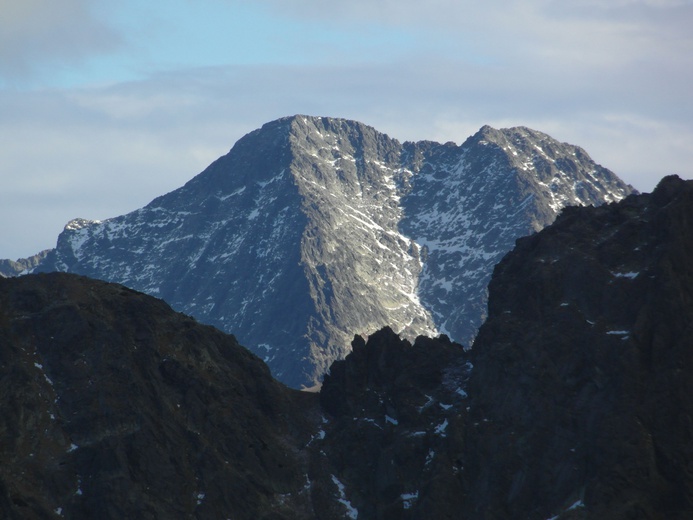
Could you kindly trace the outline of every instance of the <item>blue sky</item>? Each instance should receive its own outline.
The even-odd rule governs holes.
[[[693,0],[523,0],[490,0],[484,4],[465,0],[328,2],[324,0],[191,0],[106,2],[101,0],[0,0],[0,258],[20,258],[53,246],[66,221],[76,217],[102,219],[128,212],[183,184],[219,156],[227,152],[238,138],[273,119],[299,113],[358,119],[400,140],[427,139],[460,143],[486,123],[496,127],[526,125],[586,149],[593,158],[642,191],[650,191],[661,177],[672,172],[691,179],[693,159],[693,33]]]
[[[6,72],[2,78],[4,85],[22,88],[72,88],[146,79],[151,73],[229,65],[292,65],[331,64],[343,60],[362,63],[404,58],[407,52],[422,51],[425,41],[435,40],[432,32],[400,27],[366,19],[330,20],[322,16],[295,17],[272,6],[272,2],[244,2],[217,0],[174,0],[146,3],[127,0],[115,3],[67,0],[74,6],[70,17],[45,30],[51,39],[69,40],[55,48],[47,41],[38,49],[26,44],[21,55],[8,59]],[[36,5],[34,9],[24,8],[22,14],[28,18],[25,25],[32,25],[35,17],[51,17],[63,8],[43,1],[29,0],[29,6]],[[40,3],[48,10],[39,9]]]

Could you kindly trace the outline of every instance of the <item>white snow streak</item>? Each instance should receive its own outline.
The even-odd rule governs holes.
[[[349,500],[347,500],[345,493],[345,487],[334,474],[330,476],[334,484],[337,486],[339,495],[338,501],[345,506],[346,510],[346,514],[348,518],[353,520],[357,520],[358,516],[358,510],[352,506]]]

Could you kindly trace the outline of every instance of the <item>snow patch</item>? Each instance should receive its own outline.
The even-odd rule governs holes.
[[[621,278],[633,279],[637,277],[640,273],[638,272],[612,272],[611,274],[616,277]]]
[[[246,186],[242,186],[241,188],[237,189],[231,193],[223,196],[218,197],[220,201],[224,201],[233,196],[241,194],[246,190]]]
[[[447,417],[444,421],[435,428],[434,433],[443,436],[447,435],[445,433],[448,423]]]
[[[401,495],[401,498],[403,502],[403,508],[406,509],[410,509],[414,503],[415,503],[418,498],[418,491],[416,491],[412,493],[405,493]]]
[[[266,181],[257,181],[257,184],[262,188],[264,188],[269,184],[281,179],[283,177],[286,170],[284,168],[282,171],[277,174],[277,175]]]
[[[321,440],[325,439],[326,433],[323,429],[320,429],[316,434],[312,436],[310,440],[306,446],[311,446],[312,443],[317,440]]]
[[[42,371],[42,373],[46,381],[52,386],[53,386],[53,383],[51,379],[47,376],[43,370],[43,365],[39,363],[35,362],[34,361],[34,366]]]
[[[459,387],[454,391],[463,398],[467,398],[468,396],[467,392],[461,387]]]
[[[563,512],[548,519],[546,520],[558,520],[562,515],[564,513],[580,508],[584,508],[585,506],[583,500],[579,500],[575,502]]]
[[[75,231],[80,230],[93,224],[98,224],[101,222],[98,220],[92,220],[77,218],[70,221],[65,225],[64,230],[68,231]]]
[[[347,500],[345,493],[345,486],[335,475],[331,475],[331,478],[334,484],[337,486],[339,495],[338,502],[345,506],[346,510],[346,515],[349,519],[353,520],[357,520],[358,516],[358,510],[352,506],[349,500]]]
[[[362,418],[361,420],[365,422],[367,422],[373,425],[382,430],[383,429],[374,419],[370,418]],[[354,420],[359,420],[356,418],[354,418]]]

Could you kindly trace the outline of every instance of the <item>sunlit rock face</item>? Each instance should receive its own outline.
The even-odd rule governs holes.
[[[566,205],[596,205],[621,199],[633,190],[609,171],[594,163],[583,150],[524,127],[502,130],[485,127],[461,145],[428,142],[402,143],[356,121],[297,116],[270,122],[239,140],[233,149],[184,186],[131,213],[99,222],[77,219],[67,224],[54,250],[27,271],[66,271],[117,282],[166,300],[176,309],[233,334],[268,363],[275,377],[292,386],[310,386],[320,380],[332,361],[347,355],[353,334],[369,334],[385,325],[411,339],[420,334],[446,333],[454,340],[469,346],[486,314],[486,288],[494,266],[519,238],[545,227]]]

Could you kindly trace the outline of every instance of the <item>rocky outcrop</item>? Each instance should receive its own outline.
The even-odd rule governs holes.
[[[45,250],[28,258],[15,260],[0,260],[0,277],[9,277],[21,275],[30,272],[43,262],[45,258],[51,250]]]
[[[265,364],[229,336],[174,311],[162,301],[117,285],[69,274],[51,273],[0,280],[0,517],[9,519],[78,518],[238,518],[242,519],[387,518],[434,516],[442,519],[458,501],[461,440],[452,434],[453,425],[464,421],[465,384],[470,368],[464,348],[446,339],[418,338],[413,345],[386,327],[365,341],[355,337],[353,353],[333,366],[320,394],[295,391],[272,379]]]
[[[419,337],[413,345],[386,328],[369,337],[367,345],[361,337],[355,337],[352,351],[345,360],[335,362],[324,381],[320,395],[325,417],[321,435],[313,442],[319,454],[321,472],[315,475],[316,479],[325,480],[328,474],[343,483],[345,500],[360,519],[411,518],[453,518],[464,497],[459,475],[462,468],[463,425],[466,420],[466,381],[472,367],[462,346],[451,342],[444,336],[437,339]]]
[[[565,205],[596,205],[621,199],[633,190],[608,170],[594,163],[583,150],[527,128],[496,130],[486,126],[461,145],[428,142],[402,143],[360,122],[296,115],[271,122],[243,137],[228,153],[182,187],[129,214],[99,222],[76,219],[67,224],[56,246],[34,271],[65,271],[117,282],[166,300],[176,309],[237,336],[241,342],[266,361],[277,378],[293,387],[310,386],[319,381],[334,360],[346,356],[353,334],[369,334],[387,325],[411,340],[420,335],[444,334],[469,346],[486,313],[486,288],[494,265],[513,246],[515,239],[547,226]]]

